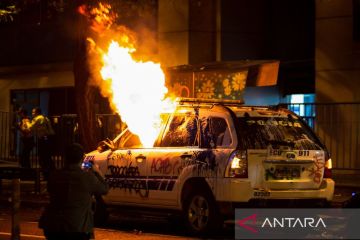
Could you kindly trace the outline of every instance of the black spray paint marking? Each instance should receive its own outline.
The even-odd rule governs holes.
[[[217,175],[217,166],[214,153],[210,150],[209,151],[193,152],[191,158],[185,159],[182,162],[182,166],[181,164],[180,170],[182,170],[185,168],[191,168],[193,172],[196,176],[207,177],[216,177]]]
[[[121,166],[109,165],[108,168],[110,171],[109,177],[115,178],[132,177],[136,177],[141,175],[137,166],[135,167],[132,166],[132,162],[127,166]]]
[[[125,191],[133,192],[139,195],[144,198],[148,197],[149,191],[146,181],[141,180],[136,178],[140,177],[140,172],[138,167],[132,166],[132,162],[127,166],[121,166],[109,165],[107,170],[111,173],[106,175],[106,180],[110,188],[125,189]]]
[[[106,181],[109,185],[110,189],[123,189],[131,194],[133,193],[138,194],[143,198],[147,198],[149,195],[149,190],[148,185],[145,179],[139,179],[119,178],[114,178],[108,177],[107,176]]]

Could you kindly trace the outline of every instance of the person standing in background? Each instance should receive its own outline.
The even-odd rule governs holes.
[[[30,128],[37,141],[38,152],[39,162],[41,167],[44,171],[45,178],[47,178],[49,171],[54,167],[51,161],[51,151],[52,147],[51,142],[51,138],[55,133],[51,125],[50,120],[46,116],[42,115],[41,111],[42,110],[38,107],[32,109],[32,114],[33,118],[31,123]]]
[[[30,155],[31,151],[34,146],[34,141],[32,133],[30,128],[31,126],[31,122],[27,112],[27,110],[22,107],[18,110],[18,114],[20,118],[20,120],[18,123],[18,128],[20,132],[21,148],[20,163],[21,167],[25,168],[29,168],[31,167],[30,162]]]

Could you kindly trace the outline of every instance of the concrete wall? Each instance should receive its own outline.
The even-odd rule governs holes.
[[[192,1],[190,0],[189,7],[189,14],[190,16],[189,21],[190,32],[189,41],[189,50],[191,54],[189,56],[189,63],[192,64],[212,62],[216,60],[217,41],[216,34],[216,15],[220,13],[217,8],[220,7],[215,0],[202,0]]]
[[[354,41],[353,36],[353,11],[352,0],[317,0],[316,3],[316,91],[316,102],[360,102],[360,41]]]
[[[195,1],[187,0],[159,0],[158,7],[158,38],[160,62],[166,67],[187,64],[194,64],[216,61],[216,30],[216,17],[218,4],[216,0],[199,0]]]
[[[316,102],[321,103],[332,103],[351,102],[352,104],[319,105],[317,108],[317,132],[329,149],[332,155],[334,168],[347,169],[360,169],[360,152],[358,149],[360,138],[360,105],[353,102],[360,102],[360,41],[355,41],[353,35],[353,0],[316,0]]]
[[[189,0],[175,0],[171,1],[165,0],[159,0],[158,5],[158,33],[159,53],[160,61],[163,66],[173,66],[177,65],[188,64],[189,52]]]
[[[0,76],[0,111],[10,112],[10,91],[17,89],[27,89],[50,88],[57,87],[74,86],[74,79],[72,71],[68,70],[69,71],[61,71],[40,73],[24,74],[14,75],[10,74],[6,76]]]

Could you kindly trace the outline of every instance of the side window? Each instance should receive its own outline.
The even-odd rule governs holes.
[[[202,147],[208,148],[219,147],[225,147],[230,146],[232,142],[230,133],[229,128],[225,119],[220,117],[208,117],[210,118],[206,118],[202,119],[202,125],[201,123],[202,129]]]
[[[160,145],[162,147],[179,147],[194,146],[198,146],[197,137],[197,121],[194,115],[188,114],[182,114],[180,115],[174,115],[171,120],[169,125],[165,131],[164,136]]]
[[[223,147],[230,146],[232,142],[232,141],[229,128],[225,119],[218,117],[212,117],[211,120],[211,130],[214,136],[214,139],[216,146]]]

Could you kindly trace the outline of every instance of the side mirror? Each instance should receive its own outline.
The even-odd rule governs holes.
[[[108,138],[106,138],[106,139],[102,141],[98,144],[97,149],[99,152],[103,152],[110,149],[110,150],[114,150],[115,148],[113,141]]]

